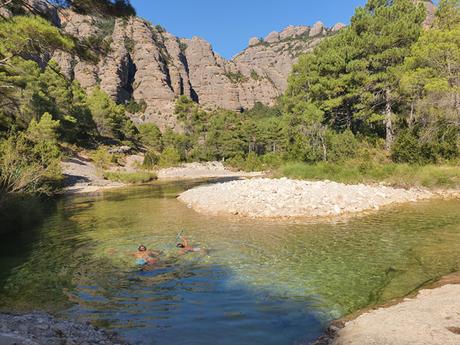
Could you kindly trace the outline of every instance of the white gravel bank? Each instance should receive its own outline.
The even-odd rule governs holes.
[[[158,179],[163,180],[177,180],[192,179],[207,178],[230,177],[256,177],[264,174],[261,172],[253,172],[233,171],[228,169],[220,162],[207,162],[205,163],[185,163],[178,167],[173,167],[161,169],[157,172]]]
[[[332,216],[378,209],[383,206],[398,203],[412,202],[432,197],[436,195],[428,190],[414,189],[407,190],[383,186],[349,185],[327,181],[315,182],[292,180],[285,178],[278,179],[259,178],[247,180],[241,180],[193,188],[181,194],[178,199],[200,213],[216,215],[236,215],[257,218],[319,217]]]

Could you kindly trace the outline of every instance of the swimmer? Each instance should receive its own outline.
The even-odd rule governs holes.
[[[147,247],[143,245],[138,246],[138,251],[133,254],[136,259],[136,264],[141,265],[152,265],[157,263],[158,259],[153,257],[158,254],[148,250],[147,251]]]
[[[195,247],[190,246],[186,238],[182,236],[180,236],[180,238],[182,241],[176,244],[176,247],[179,248],[179,254],[182,255],[183,255],[190,252],[203,252],[205,251],[203,248]]]

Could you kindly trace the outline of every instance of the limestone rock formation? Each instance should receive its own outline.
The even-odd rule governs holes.
[[[324,24],[320,21],[317,21],[313,26],[310,31],[310,37],[314,37],[316,36],[323,35],[325,32],[325,28]]]
[[[334,32],[340,31],[342,29],[346,27],[346,25],[342,23],[338,22],[340,23],[336,23],[332,28],[331,31]]]
[[[249,41],[248,45],[251,46],[253,46],[259,44],[260,42],[259,38],[255,37],[252,37]]]
[[[299,55],[311,50],[332,31],[319,22],[312,27],[306,26],[289,26],[280,32],[272,32],[262,41],[255,37],[250,40],[247,48],[230,60],[225,59],[213,51],[211,45],[202,38],[180,39],[169,33],[159,26],[153,26],[147,21],[138,17],[128,18],[120,18],[100,17],[75,13],[68,9],[55,12],[55,8],[48,8],[43,4],[43,10],[56,26],[60,27],[66,32],[88,42],[98,42],[101,49],[96,50],[98,61],[83,60],[76,56],[61,52],[55,53],[52,58],[60,65],[61,70],[68,78],[77,80],[87,91],[99,85],[110,97],[121,103],[133,101],[145,104],[143,113],[132,114],[132,119],[137,123],[154,122],[162,129],[169,128],[180,129],[174,113],[175,100],[182,95],[186,95],[207,109],[221,108],[235,110],[249,109],[259,102],[270,105],[286,90],[288,76]],[[44,2],[44,0],[27,0],[33,2]]]
[[[264,41],[268,43],[273,43],[279,41],[280,37],[279,33],[275,31],[273,31],[265,37]]]

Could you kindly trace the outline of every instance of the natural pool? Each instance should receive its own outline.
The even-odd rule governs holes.
[[[422,284],[443,275],[460,269],[460,201],[429,201],[392,208],[368,215],[336,222],[276,222],[210,217],[197,214],[175,199],[176,194],[198,182],[165,183],[107,192],[98,197],[68,197],[45,201],[35,200],[20,201],[3,208],[0,235],[0,307],[3,311],[41,309],[115,329],[134,344],[304,344],[320,335],[328,321],[371,304],[384,302],[411,292]],[[139,271],[131,255],[140,243],[163,252],[163,260],[155,270]],[[178,256],[174,245],[178,231],[183,228],[193,245],[209,248],[209,253]]]

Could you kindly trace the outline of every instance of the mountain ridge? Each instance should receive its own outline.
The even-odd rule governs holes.
[[[57,9],[44,0],[27,0],[36,8],[40,8],[47,16],[53,24],[59,27],[65,32],[88,42],[96,42],[106,50],[98,55],[99,63],[87,61],[65,52],[54,52],[51,57],[58,63],[63,74],[71,80],[77,80],[86,91],[98,86],[119,103],[136,102],[142,110],[130,115],[136,123],[153,122],[163,130],[169,128],[181,130],[174,112],[175,100],[182,95],[189,97],[206,109],[222,108],[232,110],[240,110],[252,108],[258,102],[268,105],[273,105],[277,98],[286,90],[288,76],[299,55],[312,50],[321,40],[342,28],[344,24],[338,24],[332,28],[326,28],[320,21],[311,26],[288,26],[280,32],[271,32],[263,39],[251,39],[247,48],[228,60],[219,55],[205,39],[195,36],[191,38],[179,38],[168,32],[158,25],[154,26],[148,21],[139,17],[118,18],[93,16],[77,13],[69,9]]]

